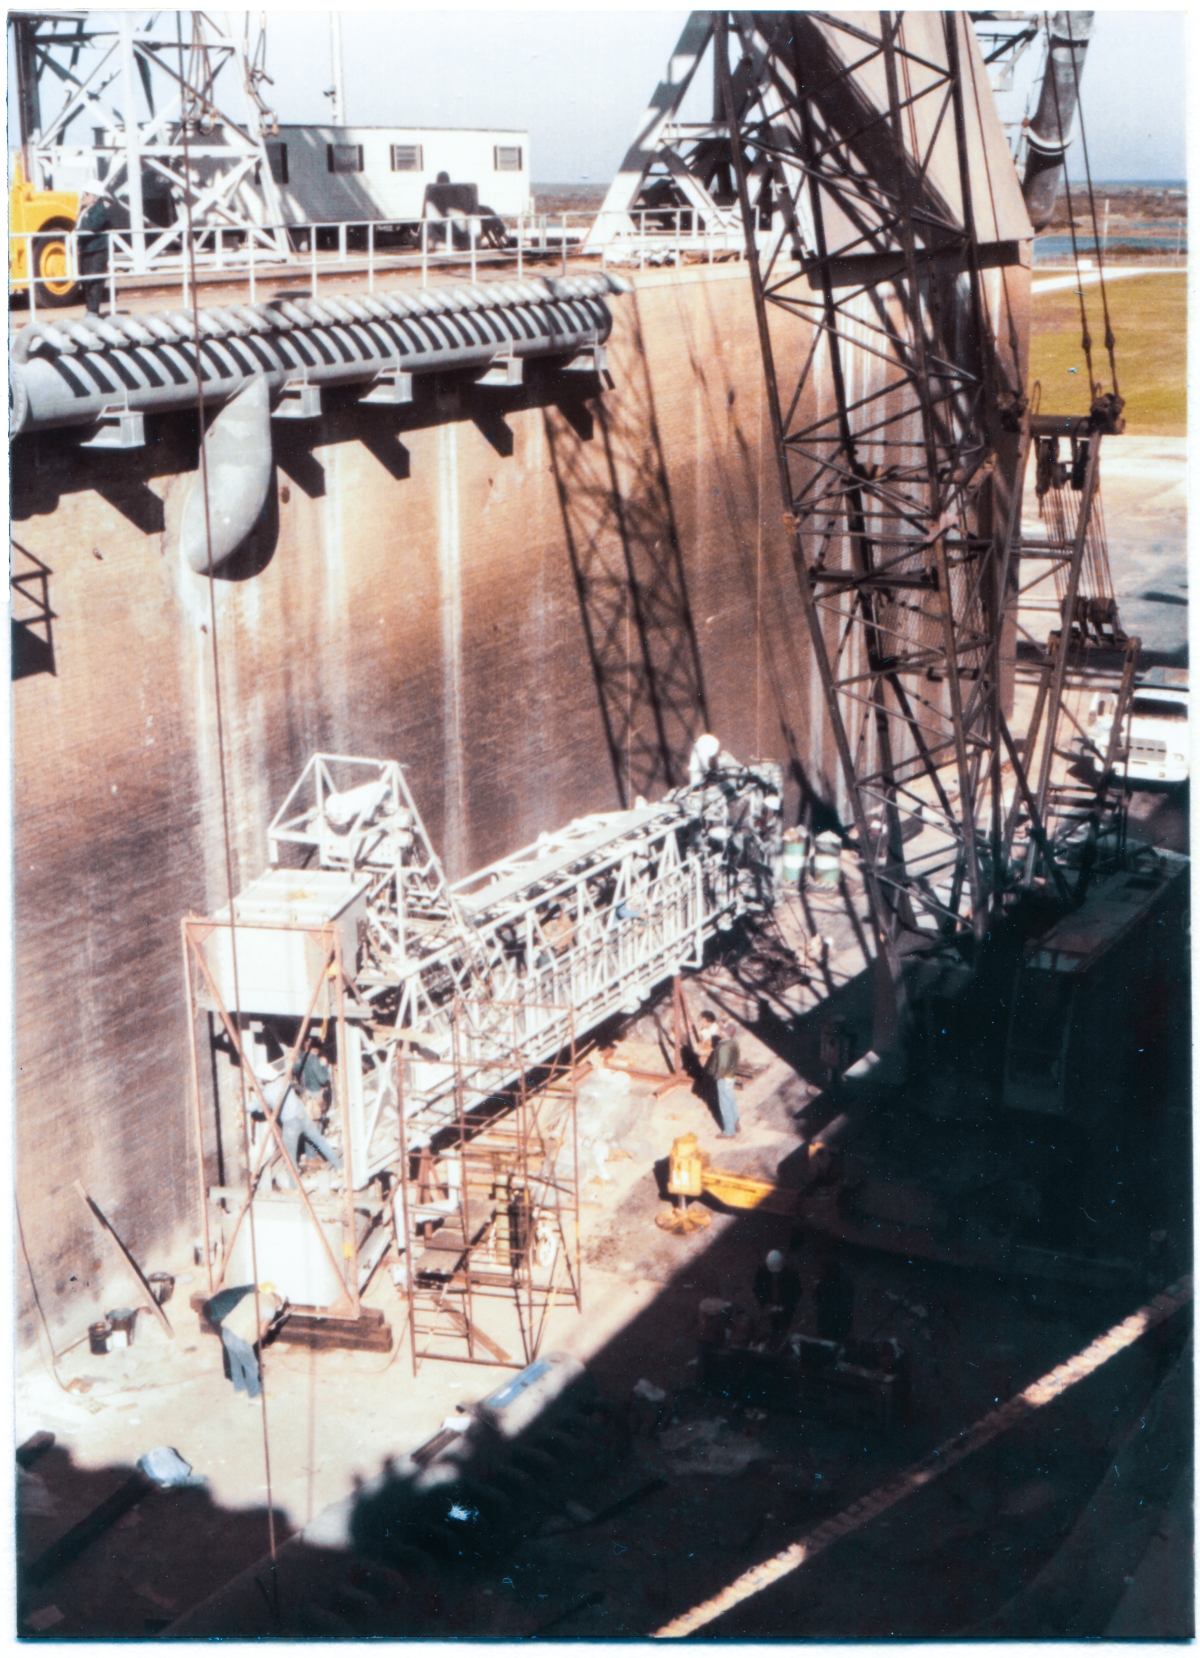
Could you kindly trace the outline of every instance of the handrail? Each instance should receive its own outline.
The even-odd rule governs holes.
[[[472,281],[481,266],[514,265],[520,279],[526,261],[541,266],[555,261],[565,273],[568,258],[638,265],[680,263],[686,253],[706,263],[742,255],[741,231],[710,224],[691,206],[612,212],[573,211],[509,216],[480,214],[448,219],[313,221],[291,224],[193,227],[185,258],[186,229],[158,231],[159,252],[145,262],[129,230],[102,231],[109,248],[103,276],[110,307],[115,310],[118,289],[180,284],[186,308],[192,279],[198,286],[246,279],[254,304],[258,282],[307,275],[315,298],[322,275],[366,274],[372,292],[377,273],[418,271],[425,287],[431,270],[468,264]],[[10,293],[29,293],[31,320],[37,316],[36,245],[51,237],[66,249],[66,268],[56,280],[85,281],[79,267],[78,232],[10,231]]]

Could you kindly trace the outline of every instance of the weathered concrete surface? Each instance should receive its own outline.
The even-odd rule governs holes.
[[[34,1273],[53,1328],[77,1336],[99,1303],[108,1255],[70,1183],[80,1177],[148,1269],[183,1257],[200,1230],[179,920],[227,900],[213,628],[219,661],[229,842],[235,889],[262,870],[269,819],[313,749],[400,758],[451,879],[563,822],[678,782],[693,736],[711,727],[733,753],[784,761],[793,813],[801,786],[838,805],[839,784],[786,551],[745,266],[640,273],[635,295],[614,302],[610,390],[567,374],[533,375],[516,393],[472,392],[459,404],[445,385],[406,413],[330,398],[318,423],[276,423],[274,477],[263,522],[210,586],[179,557],[181,507],[198,458],[196,424],[188,415],[149,421],[146,449],[118,455],[83,454],[68,433],[20,440],[13,454],[13,537],[49,570],[54,671],[27,671],[14,683],[19,1198]],[[806,325],[774,322],[781,383],[794,382],[811,341]],[[1029,271],[1009,268],[1006,337],[1020,346]],[[23,1342],[32,1340],[29,1277],[22,1266]],[[875,369],[865,353],[855,369],[860,394]]]

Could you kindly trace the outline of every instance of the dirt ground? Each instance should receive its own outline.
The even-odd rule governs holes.
[[[620,1441],[555,1486],[555,1508],[469,1559],[442,1562],[446,1581],[433,1598],[415,1592],[431,1564],[392,1558],[391,1611],[370,1569],[347,1585],[346,1556],[301,1540],[304,1583],[280,1615],[293,1633],[487,1634],[622,1637],[645,1634],[848,1504],[1062,1360],[1135,1306],[1145,1289],[1126,1286],[1106,1294],[997,1279],[885,1252],[841,1249],[855,1282],[855,1331],[900,1339],[912,1362],[912,1411],[892,1436],[751,1409],[703,1394],[697,1386],[696,1309],[707,1295],[751,1306],[752,1275],[770,1247],[789,1250],[804,1288],[795,1327],[816,1333],[814,1237],[785,1216],[713,1210],[709,1227],[682,1240],[659,1229],[661,1162],[678,1133],[694,1131],[715,1164],[770,1174],[836,1119],[861,1113],[822,1087],[819,1029],[831,1006],[840,1009],[857,1053],[870,1037],[861,890],[853,883],[791,900],[776,940],[689,983],[691,1011],[710,1004],[738,1019],[748,1076],[738,1091],[744,1132],[730,1145],[694,1091],[642,1092],[634,1124],[609,1160],[609,1180],[588,1183],[582,1215],[584,1313],[556,1308],[544,1347],[583,1359],[624,1426]],[[23,1632],[47,1639],[154,1634],[268,1553],[263,1417],[223,1379],[219,1346],[187,1304],[195,1285],[180,1284],[169,1306],[175,1340],[143,1318],[131,1349],[97,1358],[83,1349],[23,1377],[16,1392],[18,1439],[49,1428],[58,1442],[22,1479],[21,1557],[25,1566],[126,1480],[136,1457],[156,1444],[173,1445],[206,1481],[202,1489],[152,1493],[77,1558],[22,1597]],[[712,1628],[714,1635],[951,1635],[998,1611],[1045,1569],[1181,1345],[1175,1327],[1158,1343],[1140,1344],[1043,1415],[956,1471],[907,1509],[874,1521],[869,1538],[848,1539],[820,1572],[799,1573]],[[277,1545],[347,1495],[377,1491],[458,1405],[485,1395],[507,1371],[426,1362],[415,1379],[400,1304],[385,1271],[369,1293],[401,1338],[393,1355],[305,1352],[272,1344],[265,1354],[267,1420]],[[179,1633],[257,1633],[219,1600]],[[653,1057],[653,1028],[642,1022],[625,1054],[645,1064]],[[782,951],[811,939],[808,972],[781,971]],[[1095,1604],[1086,1630],[1115,1611],[1121,1584]],[[342,1575],[314,1610],[311,1586],[332,1570]],[[643,1380],[665,1397],[650,1407],[634,1391]],[[588,1522],[624,1499],[634,1499],[612,1520]],[[250,1602],[266,1616],[262,1579]]]

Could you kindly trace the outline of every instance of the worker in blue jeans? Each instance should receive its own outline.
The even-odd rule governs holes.
[[[255,1350],[257,1345],[267,1334],[282,1312],[285,1302],[272,1284],[264,1283],[258,1289],[257,1319],[254,1284],[226,1288],[211,1299],[208,1306],[209,1321],[219,1331],[229,1363],[230,1374],[235,1392],[245,1392],[250,1400],[258,1399],[262,1391],[259,1360]]]
[[[740,1055],[732,1024],[725,1022],[719,1026],[719,1040],[714,1042],[706,1067],[710,1076],[715,1080],[717,1099],[722,1125],[721,1138],[730,1138],[740,1132],[739,1114],[734,1091],[734,1080],[740,1059]]]
[[[279,1114],[279,1124],[285,1148],[293,1165],[298,1169],[301,1140],[309,1142],[320,1155],[336,1169],[341,1170],[342,1162],[337,1150],[320,1132],[301,1099],[295,1083],[271,1070],[258,1073],[264,1105],[273,1113],[282,1104]],[[252,1110],[257,1107],[257,1099],[252,1097],[247,1101]],[[290,1174],[285,1174],[286,1185],[292,1185]]]

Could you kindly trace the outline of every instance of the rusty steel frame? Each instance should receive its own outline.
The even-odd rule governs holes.
[[[419,1170],[414,1174],[407,1131],[422,1128],[419,1115],[399,1110],[401,1150],[399,1183],[404,1271],[413,1374],[426,1359],[521,1368],[536,1360],[555,1303],[582,1305],[579,1223],[580,1190],[576,1096],[577,1059],[573,1020],[562,1052],[539,1064],[523,1045],[522,1030],[532,1011],[525,1002],[493,1006],[512,1026],[505,1037],[476,1027],[465,1042],[475,1009],[460,997],[453,1011],[456,1118],[448,1131],[437,1116],[426,1125],[431,1135],[441,1133],[440,1157],[458,1162],[457,1203],[438,1204],[436,1217],[422,1212]],[[477,1324],[475,1298],[500,1298],[515,1307],[523,1355],[515,1359]],[[448,1258],[445,1272],[418,1265],[414,1253],[420,1227],[426,1230],[425,1250],[436,1256],[439,1247],[433,1225],[455,1238],[440,1245]],[[545,1228],[553,1247],[549,1270],[539,1275],[536,1253]],[[495,1050],[491,1064],[479,1058],[480,1036]],[[553,1125],[544,1121],[550,1101],[561,1102]],[[558,1167],[569,1135],[569,1171]],[[518,1218],[516,1243],[508,1233],[515,1213]],[[419,1147],[423,1157],[431,1154],[432,1141]]]
[[[335,1256],[299,1171],[288,1155],[279,1123],[282,1101],[274,1111],[267,1106],[259,1080],[246,1052],[240,1025],[243,1015],[228,1011],[203,949],[204,942],[224,925],[233,935],[237,923],[186,916],[181,923],[191,1034],[191,1073],[197,1146],[196,1151],[209,1295],[217,1293],[224,1285],[228,1262],[243,1222],[248,1218],[263,1175],[273,1159],[268,1153],[276,1150],[295,1185],[299,1205],[314,1230],[345,1292],[340,1299],[326,1307],[295,1309],[333,1318],[356,1318],[360,1315],[359,1257],[353,1188],[348,1179],[342,1182],[342,1259]],[[232,1229],[223,1247],[219,1272],[214,1277],[209,1216],[210,1197],[205,1172],[205,1140],[196,1025],[201,1008],[216,1012],[246,1083],[266,1121],[267,1134],[253,1165],[245,1171],[246,1195],[234,1217]],[[304,935],[319,947],[322,963],[306,1014],[299,1023],[295,1040],[285,1056],[285,1075],[290,1075],[312,1024],[322,989],[332,980],[336,996],[337,1063],[333,1066],[334,1100],[341,1132],[344,1167],[349,1170],[352,1148],[345,1070],[346,1040],[345,978],[339,933],[335,927],[299,927],[255,921],[255,929]],[[202,983],[213,1007],[200,1003],[198,986]],[[213,1099],[214,1112],[220,1113],[220,1099]]]
[[[903,18],[881,11],[875,31],[830,14],[718,13],[716,49],[742,214],[780,481],[801,600],[839,759],[879,945],[903,1022],[902,946],[983,934],[1005,888],[999,853],[1003,744],[999,649],[1007,566],[1019,518],[1019,488],[993,477],[993,529],[983,521],[976,496],[1005,433],[1019,430],[1019,464],[1029,451],[1021,391],[1001,370],[984,302],[968,158],[959,16],[943,17],[944,62],[933,63],[906,47]],[[806,320],[813,336],[798,373],[785,386],[777,368],[771,318]],[[747,179],[765,160],[772,166],[784,230],[762,244]],[[953,213],[927,175],[934,144],[944,125],[953,132],[962,214]],[[730,67],[729,41],[762,63],[756,102],[739,114]],[[865,65],[882,62],[887,100],[871,105],[852,80]],[[927,103],[934,136],[922,155],[911,111]],[[921,817],[924,850],[906,855],[902,819]],[[833,407],[822,406],[815,381],[828,371]],[[974,336],[971,351],[955,343],[955,327]],[[857,393],[847,385],[851,367],[863,374]],[[856,260],[864,266],[861,281],[845,276]]]

